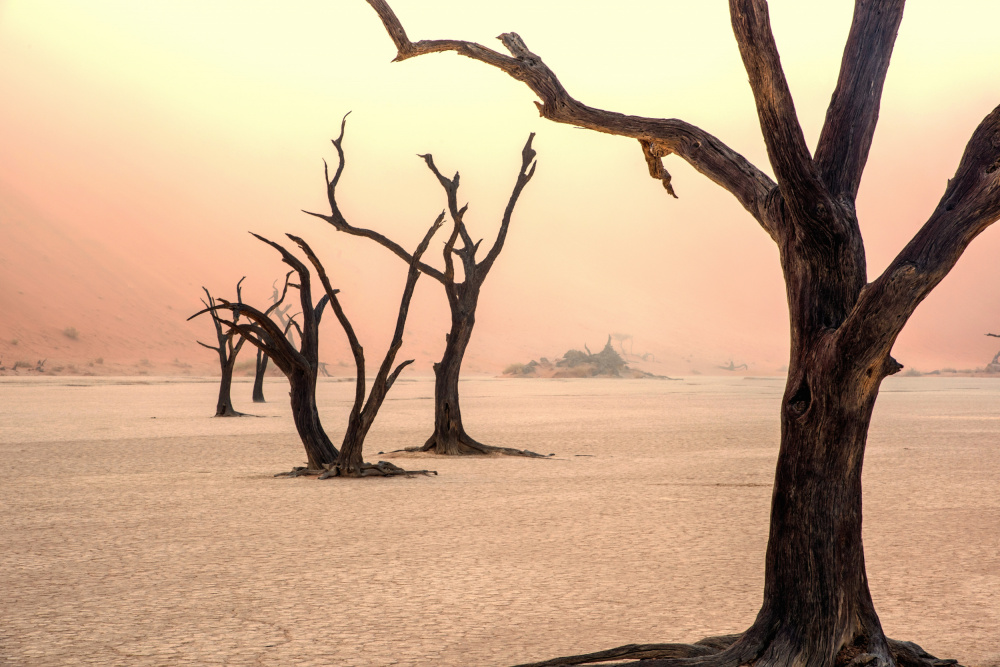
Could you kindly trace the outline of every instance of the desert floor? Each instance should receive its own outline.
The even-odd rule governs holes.
[[[770,490],[777,445],[781,379],[693,377],[682,381],[474,379],[462,382],[466,426],[482,442],[557,454],[552,460],[393,456],[398,465],[439,470],[439,477],[349,480],[275,479],[272,475],[303,462],[281,381],[269,381],[267,405],[252,405],[248,382],[234,385],[234,401],[260,418],[213,419],[217,380],[149,378],[0,378],[0,665],[502,665],[641,642],[687,641],[741,630],[751,623],[760,603]],[[865,472],[865,542],[869,579],[883,625],[890,636],[915,641],[933,654],[980,667],[1000,664],[1000,380],[892,377],[884,383],[871,430]],[[366,445],[366,460],[390,458],[376,453],[423,443],[431,418],[432,382],[421,379],[397,382]],[[320,410],[335,441],[341,432],[353,383],[328,381],[320,386]]]

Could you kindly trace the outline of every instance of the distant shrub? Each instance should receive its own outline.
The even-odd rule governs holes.
[[[503,374],[508,375],[523,374],[525,367],[525,365],[521,363],[512,363],[503,370]]]
[[[19,339],[15,338],[10,340],[10,344],[14,346],[17,346],[19,343]]]
[[[62,332],[64,336],[73,340],[77,340],[79,335],[78,330],[74,327],[66,327]]]
[[[235,373],[256,371],[256,360],[242,360],[237,362],[234,367],[234,371]]]
[[[104,364],[104,360],[103,357],[100,357],[96,359],[93,362],[99,365],[103,365]]]
[[[148,359],[144,358],[139,361],[137,365],[145,367],[149,367],[152,365],[150,361]]]
[[[29,361],[19,360],[14,363],[13,369],[17,370],[19,368],[32,368],[36,365]]]

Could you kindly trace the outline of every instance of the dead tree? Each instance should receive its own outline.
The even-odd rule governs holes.
[[[550,68],[514,32],[499,35],[510,56],[469,41],[449,40],[411,41],[385,0],[369,0],[396,46],[396,61],[447,50],[488,64],[525,83],[538,97],[537,108],[544,119],[638,140],[651,176],[674,194],[663,159],[673,153],[733,195],[776,243],[785,280],[791,327],[790,365],[780,410],[781,439],[772,499],[763,604],[753,625],[741,634],[692,645],[618,648],[614,658],[660,658],[642,665],[801,665],[823,667],[839,664],[910,667],[941,664],[914,645],[886,639],[869,592],[862,545],[862,464],[872,411],[882,380],[902,368],[889,354],[898,334],[917,306],[954,266],[970,242],[1000,216],[1000,107],[995,108],[975,130],[935,211],[879,277],[869,282],[855,202],[877,121],[884,82],[905,0],[857,0],[838,79],[814,153],[806,145],[771,30],[766,0],[729,0],[731,22],[753,94],[774,179],[711,134],[682,120],[633,116],[592,108],[571,97]],[[580,658],[546,664],[578,664],[591,659]]]
[[[418,263],[418,268],[443,286],[449,303],[451,323],[442,360],[433,366],[435,377],[435,418],[434,431],[423,446],[415,449],[447,455],[482,454],[494,453],[536,457],[542,456],[529,451],[485,445],[472,438],[464,429],[459,400],[459,383],[461,367],[475,324],[475,316],[482,285],[503,247],[516,203],[522,191],[535,172],[535,151],[530,147],[535,134],[531,134],[522,151],[522,165],[504,213],[496,239],[485,257],[477,262],[476,257],[481,241],[473,242],[463,219],[469,205],[458,207],[459,173],[450,179],[439,173],[430,154],[420,155],[445,190],[447,202],[447,210],[452,222],[451,233],[443,248],[444,271],[422,262]],[[336,200],[336,187],[345,166],[345,156],[342,146],[346,121],[345,115],[338,138],[332,141],[338,155],[338,165],[332,180],[326,168],[327,195],[331,210],[329,215],[305,212],[326,221],[339,231],[373,240],[408,263],[412,263],[414,257],[395,242],[375,231],[351,225],[344,216]],[[457,276],[455,254],[459,257],[462,275]]]
[[[214,309],[215,300],[204,285],[202,288],[206,295],[207,300],[201,299],[211,314],[217,338],[217,345],[213,346],[197,340],[200,345],[216,352],[219,357],[221,372],[220,388],[217,402],[216,417],[231,417],[240,416],[244,414],[234,410],[231,399],[231,389],[233,373],[237,356],[245,341],[243,337],[236,335],[233,329],[225,330]],[[242,277],[236,285],[237,301],[241,302],[241,284],[246,277]]]
[[[272,302],[275,306],[273,313],[283,328],[286,336],[294,348],[294,334],[291,329],[292,323],[292,317],[288,317],[287,313],[291,308],[291,303],[283,308],[280,307],[284,294],[277,288],[276,280],[272,284],[273,291]],[[262,403],[266,402],[263,392],[264,380],[268,365],[269,357],[258,347],[255,368],[255,379],[253,387],[252,400],[256,403]]]
[[[269,357],[261,350],[258,348],[257,353],[255,367],[255,377],[252,394],[252,399],[254,403],[265,403],[266,399],[263,392],[263,387],[264,379],[267,369]]]
[[[416,265],[443,219],[443,213],[434,223],[415,252],[410,267],[399,310],[394,336],[366,400],[365,360],[362,348],[336,296],[339,290],[333,288],[319,259],[305,241],[292,235],[286,235],[300,247],[314,267],[326,293],[314,307],[310,273],[305,264],[279,244],[254,234],[256,238],[276,249],[298,277],[298,285],[286,284],[281,299],[264,312],[240,302],[234,303],[219,299],[217,304],[196,314],[223,309],[231,311],[234,319],[220,321],[269,356],[289,380],[293,419],[307,455],[307,466],[294,468],[289,475],[318,474],[323,478],[340,475],[354,477],[426,474],[434,471],[406,471],[388,462],[364,463],[362,456],[363,442],[387,393],[402,370],[414,360],[404,361],[393,369],[392,365],[400,348],[409,305],[420,271]],[[333,445],[322,426],[316,405],[315,392],[320,364],[318,360],[318,329],[326,303],[331,305],[349,341],[357,368],[355,399],[340,450]],[[300,341],[299,349],[295,349],[285,331],[270,316],[276,310],[289,286],[298,288],[302,310],[302,326],[292,320]],[[239,323],[241,315],[250,323]]]

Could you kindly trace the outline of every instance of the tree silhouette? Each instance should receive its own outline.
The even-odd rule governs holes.
[[[435,383],[435,417],[434,432],[420,449],[447,455],[494,453],[536,457],[543,456],[530,451],[485,445],[468,436],[463,424],[459,398],[459,381],[462,362],[472,335],[482,285],[503,248],[514,209],[521,192],[534,175],[536,154],[531,145],[535,134],[531,134],[522,151],[522,164],[502,218],[497,236],[486,256],[477,262],[476,257],[481,241],[473,242],[463,219],[469,205],[458,206],[459,173],[450,179],[442,175],[430,154],[420,155],[446,192],[448,214],[452,221],[452,231],[443,248],[444,271],[422,262],[417,263],[420,270],[443,286],[448,300],[451,316],[450,328],[441,362],[434,363]],[[395,242],[375,231],[351,225],[341,211],[336,198],[336,188],[345,166],[343,143],[346,115],[342,121],[340,135],[332,141],[338,155],[338,165],[332,180],[326,168],[327,195],[331,211],[329,215],[305,211],[327,222],[339,231],[373,240],[408,263],[412,263],[414,257]],[[455,255],[460,259],[461,277],[456,269]]]
[[[763,604],[753,625],[741,634],[688,645],[621,647],[597,658],[658,658],[642,665],[798,665],[824,667],[843,664],[876,666],[941,664],[914,645],[886,639],[869,591],[863,552],[861,474],[868,428],[881,380],[903,368],[890,354],[894,341],[917,306],[954,266],[970,242],[1000,216],[1000,106],[987,115],[972,135],[935,211],[879,277],[869,282],[855,202],[877,122],[884,83],[905,0],[857,0],[838,79],[814,153],[806,145],[772,33],[766,0],[729,0],[732,25],[751,88],[774,179],[710,133],[682,120],[625,115],[588,106],[573,98],[550,69],[515,32],[498,36],[510,56],[471,42],[450,39],[411,41],[385,0],[369,0],[397,48],[396,61],[449,50],[494,67],[523,82],[540,98],[536,105],[542,118],[637,140],[652,177],[676,197],[663,159],[674,154],[733,195],[777,245],[785,281],[791,328],[790,365],[780,411],[781,439],[772,499]],[[597,659],[593,655],[544,664],[579,664]]]
[[[406,471],[388,462],[364,463],[362,453],[364,440],[389,390],[400,373],[412,360],[404,361],[393,369],[392,365],[400,348],[410,301],[420,272],[416,265],[434,233],[442,225],[443,213],[431,227],[413,255],[399,309],[394,336],[366,399],[365,359],[362,348],[332,286],[321,262],[306,242],[299,237],[287,235],[304,252],[317,273],[326,294],[313,306],[310,272],[306,265],[282,246],[259,235],[253,235],[277,251],[298,276],[298,285],[289,285],[287,276],[283,296],[264,312],[238,301],[234,303],[221,299],[192,318],[210,311],[218,323],[228,326],[230,334],[238,334],[268,355],[289,380],[293,419],[307,455],[307,466],[294,468],[289,475],[318,474],[323,478],[340,475],[352,477],[406,475],[433,471]],[[321,424],[315,397],[319,369],[318,352],[318,328],[327,303],[331,306],[349,341],[357,368],[355,398],[341,448],[334,447]],[[278,308],[290,286],[298,289],[302,310],[302,326],[291,320],[301,342],[297,350],[284,330],[270,315]],[[226,320],[214,314],[221,309],[230,310],[234,319]],[[250,323],[239,323],[242,315]]]
[[[216,417],[234,417],[243,415],[232,407],[231,390],[233,373],[237,356],[245,341],[242,337],[235,335],[234,329],[223,330],[222,324],[213,309],[216,304],[214,299],[207,288],[202,287],[207,299],[201,299],[212,316],[218,344],[214,346],[198,341],[199,345],[216,352],[219,358],[221,373],[220,387],[217,402]],[[242,300],[241,293],[241,285],[245,276],[237,284],[236,289],[238,302]]]

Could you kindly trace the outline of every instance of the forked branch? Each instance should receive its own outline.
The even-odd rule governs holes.
[[[841,331],[842,344],[858,352],[857,362],[865,364],[867,359],[888,352],[900,330],[917,306],[948,273],[974,238],[1000,218],[1000,106],[997,106],[978,126],[967,145],[955,175],[948,183],[944,194],[933,214],[878,278],[864,289],[853,312]]]
[[[373,230],[351,225],[341,211],[336,198],[336,189],[346,164],[346,159],[343,144],[348,113],[342,119],[340,133],[332,142],[338,156],[338,163],[333,178],[330,177],[328,166],[324,160],[324,171],[328,201],[331,211],[329,215],[307,211],[303,212],[326,221],[339,231],[370,239],[383,246],[408,263],[412,260],[412,255],[396,242]],[[422,272],[440,282],[444,282],[444,276],[442,272],[428,264],[420,263],[419,267]]]
[[[902,17],[905,0],[884,0],[880,2],[869,0],[857,0],[849,35],[844,50],[838,82],[829,107],[816,151],[815,161],[824,182],[833,197],[844,196],[854,202],[868,156],[878,118],[883,87],[895,40]]]

